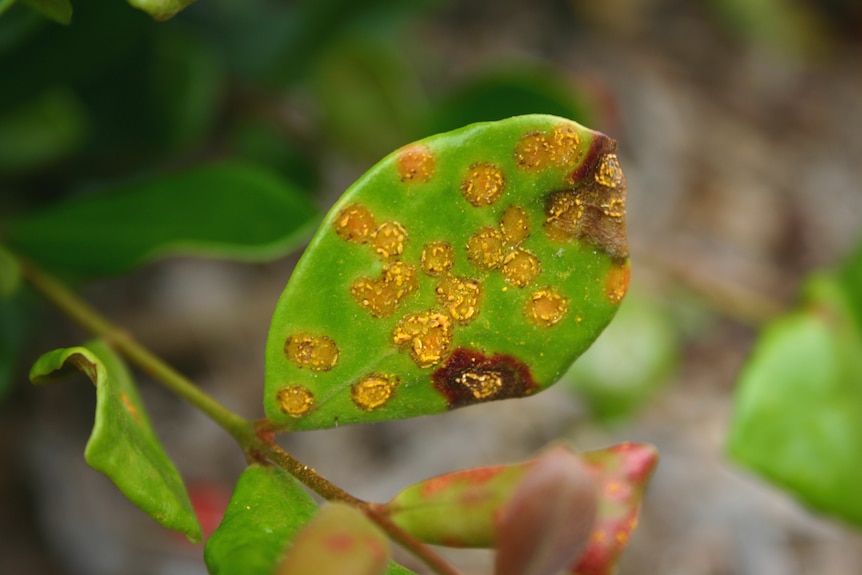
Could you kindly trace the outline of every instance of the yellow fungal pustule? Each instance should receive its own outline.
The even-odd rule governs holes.
[[[377,409],[385,405],[393,395],[399,381],[398,377],[374,373],[363,377],[351,387],[351,397],[355,405],[361,409],[368,411]]]
[[[359,204],[350,204],[341,210],[334,220],[333,225],[338,235],[345,240],[350,242],[359,244],[367,242],[371,236],[377,225],[373,216],[367,208]]]
[[[517,287],[522,288],[531,284],[540,272],[540,264],[538,258],[530,252],[521,248],[517,249],[507,254],[503,261],[502,270],[502,274],[508,282]]]
[[[415,266],[401,261],[397,260],[384,265],[380,278],[375,279],[366,277],[360,278],[351,285],[351,294],[356,302],[375,317],[386,317],[395,313],[403,301],[418,289],[418,281]]]
[[[488,270],[497,268],[502,262],[504,254],[504,244],[502,234],[496,229],[488,227],[484,227],[472,235],[467,242],[466,248],[468,261],[479,269]]]
[[[528,172],[537,172],[546,168],[552,160],[551,148],[548,139],[545,134],[538,132],[529,132],[521,137],[516,144],[515,149],[515,158],[518,168]]]
[[[461,191],[465,199],[475,207],[482,207],[491,205],[500,199],[505,189],[505,178],[500,168],[491,163],[486,162],[474,163],[469,167],[461,185]]]
[[[481,283],[473,279],[451,275],[448,275],[440,280],[435,289],[438,302],[442,305],[453,319],[462,324],[466,324],[475,319],[478,313],[481,294]]]
[[[547,139],[548,143],[551,164],[556,168],[565,169],[574,165],[578,159],[580,154],[579,146],[580,144],[580,137],[575,127],[567,124],[556,126]]]
[[[423,271],[428,275],[434,277],[439,276],[449,271],[454,263],[454,251],[452,247],[448,242],[440,241],[435,241],[424,244],[421,256],[421,266]]]
[[[497,373],[492,371],[484,372],[475,372],[467,371],[456,378],[456,382],[468,389],[476,400],[482,400],[491,398],[499,392],[503,387],[503,382],[501,376]]]
[[[568,299],[553,288],[548,287],[533,292],[526,303],[525,314],[530,321],[541,327],[550,327],[558,323],[566,314],[568,310]]]
[[[605,294],[612,303],[616,304],[620,304],[627,292],[630,280],[631,268],[627,260],[626,262],[615,265],[608,274],[605,285]]]
[[[519,206],[511,205],[502,214],[500,222],[500,229],[504,243],[509,246],[518,246],[530,235],[529,221],[529,217],[525,209]]]
[[[623,183],[624,176],[616,154],[607,154],[602,157],[596,170],[594,176],[596,182],[603,186],[611,188],[619,188]]]
[[[436,161],[434,156],[428,147],[422,144],[414,144],[402,149],[398,154],[397,159],[397,167],[401,182],[410,183],[420,183],[429,181],[434,174],[436,167]]]
[[[400,256],[403,252],[405,244],[408,238],[407,233],[403,225],[396,221],[389,221],[383,223],[375,229],[371,236],[371,245],[380,257],[384,259],[388,259]]]
[[[573,192],[567,190],[552,194],[549,198],[546,208],[546,231],[555,239],[568,238],[576,234],[581,219],[584,213],[585,207],[582,199]],[[554,237],[554,232],[559,232],[560,238]]]
[[[328,371],[334,367],[339,357],[339,350],[335,342],[330,337],[319,335],[313,335],[306,332],[299,332],[287,338],[284,349],[287,359],[300,368],[308,368],[314,371]]]
[[[314,405],[314,397],[311,391],[301,385],[291,385],[286,387],[279,389],[276,395],[277,402],[284,413],[293,417],[300,417],[305,415],[310,412]]]
[[[423,311],[406,315],[397,324],[392,335],[394,343],[403,349],[407,349],[416,365],[421,368],[429,368],[443,361],[450,347],[452,336],[452,326],[450,318],[446,315],[433,311]]]

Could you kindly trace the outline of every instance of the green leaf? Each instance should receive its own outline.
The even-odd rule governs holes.
[[[196,0],[128,0],[130,5],[151,15],[157,21],[164,21],[171,18]]]
[[[791,492],[803,502],[817,510],[862,525],[862,358],[862,331],[854,316],[849,298],[857,298],[862,286],[856,284],[850,292],[845,282],[824,276],[813,278],[807,287],[805,307],[775,321],[765,329],[740,375],[728,445],[729,452],[735,460]]]
[[[181,477],[167,455],[154,431],[126,366],[104,341],[93,341],[84,346],[54,350],[41,356],[31,369],[30,378],[33,383],[41,385],[63,378],[78,369],[96,385],[97,402],[95,424],[85,450],[85,459],[90,466],[108,476],[129,500],[164,526],[181,532],[194,542],[201,542],[202,532]]]
[[[271,575],[281,559],[288,544],[299,530],[317,513],[317,505],[301,485],[291,476],[279,468],[254,464],[246,469],[238,481],[222,522],[206,543],[204,557],[211,575]]]
[[[614,320],[596,341],[570,369],[564,379],[588,404],[593,415],[603,420],[615,420],[629,415],[646,402],[668,378],[676,363],[677,345],[675,329],[666,312],[656,303],[630,291]]]
[[[275,571],[275,575],[306,575],[312,573],[316,575],[382,575],[386,572],[390,554],[390,547],[388,537],[359,510],[344,503],[331,503],[323,507],[316,515],[297,535],[290,549]]]
[[[74,94],[65,88],[49,88],[0,117],[0,172],[12,173],[37,169],[67,156],[84,145],[88,125],[87,114],[82,104]]]
[[[16,0],[0,0],[0,16],[2,16],[11,6],[15,4]]]
[[[69,0],[22,0],[22,2],[40,13],[44,16],[61,24],[67,25],[71,23],[72,13],[72,7]]]
[[[264,405],[269,419],[286,430],[310,429],[431,414],[474,403],[532,395],[552,385],[610,322],[627,288],[630,270],[625,232],[625,181],[610,138],[559,117],[534,115],[471,126],[414,143],[391,154],[362,176],[333,207],[298,265],[278,303],[267,343]]]
[[[155,258],[178,254],[189,254],[256,261],[274,259],[293,249],[304,240],[316,218],[316,212],[300,192],[270,172],[246,165],[227,163],[207,166],[93,195],[83,195],[36,213],[21,216],[9,222],[6,230],[8,242],[21,252],[47,267],[84,274],[99,275],[120,273]]]
[[[15,258],[0,244],[0,301],[10,298],[17,290],[20,285],[21,279],[21,274],[20,267],[16,258]]]

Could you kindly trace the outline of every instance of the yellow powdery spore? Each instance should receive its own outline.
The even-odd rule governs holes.
[[[383,222],[371,235],[371,245],[380,257],[384,259],[388,259],[400,256],[403,252],[405,244],[408,238],[406,230],[403,225],[396,221]]]
[[[521,244],[530,234],[529,218],[525,210],[519,206],[512,205],[507,208],[501,216],[500,225],[500,231],[505,244],[511,246],[516,246]]]
[[[403,149],[398,153],[397,160],[397,167],[401,182],[410,183],[420,183],[427,182],[431,179],[435,172],[436,166],[436,159],[428,147],[423,144],[413,144]]]
[[[620,304],[627,293],[630,280],[631,268],[627,260],[626,262],[615,265],[608,274],[605,284],[605,293],[608,299],[614,304]]]
[[[553,288],[548,287],[532,293],[526,304],[525,310],[525,314],[530,321],[541,327],[550,327],[558,323],[567,314],[569,305],[568,299]]]
[[[314,405],[314,397],[311,391],[301,385],[291,385],[281,389],[277,392],[276,397],[278,403],[283,412],[293,417],[300,417],[305,415],[310,412]]]
[[[421,266],[423,271],[429,276],[436,277],[446,273],[450,270],[454,263],[454,251],[452,247],[448,242],[440,241],[435,241],[424,244],[421,256]]]
[[[462,374],[456,378],[456,382],[468,389],[475,399],[482,400],[492,397],[498,393],[503,387],[503,381],[499,374],[492,372],[473,373],[469,371]]]
[[[533,282],[540,272],[540,266],[538,258],[530,252],[521,248],[519,248],[509,253],[504,259],[501,272],[507,281],[517,287],[522,288],[527,286]]]
[[[397,260],[384,265],[380,278],[373,278],[363,277],[354,282],[351,288],[351,294],[356,302],[375,317],[387,317],[396,312],[403,301],[418,289],[418,281],[415,266]]]
[[[452,338],[452,326],[450,318],[446,315],[433,311],[423,311],[406,315],[397,324],[392,335],[394,343],[403,349],[407,349],[416,365],[421,368],[429,368],[443,361],[448,352]]]
[[[530,132],[522,136],[516,144],[515,149],[515,159],[519,168],[528,172],[539,172],[550,167],[561,169],[567,169],[573,167],[577,162],[581,154],[579,133],[575,127],[569,124],[560,124],[549,132]]]
[[[304,332],[299,332],[287,338],[284,349],[287,359],[300,368],[308,368],[314,371],[328,371],[334,367],[339,357],[339,350],[335,342],[330,337],[319,335],[314,335]]]
[[[500,199],[505,189],[505,178],[500,168],[491,163],[481,162],[473,164],[469,167],[461,185],[461,191],[465,199],[475,207],[482,207],[491,205]]]
[[[603,186],[611,188],[617,188],[622,185],[624,176],[616,154],[607,154],[602,157],[594,176],[596,182]]]
[[[372,373],[363,377],[351,387],[351,396],[355,405],[361,409],[369,411],[377,409],[385,405],[393,395],[399,382],[398,378],[395,376],[384,375],[376,373]]]
[[[504,244],[502,234],[496,229],[488,227],[484,227],[471,236],[468,241],[466,248],[468,261],[478,268],[485,270],[491,270],[497,268],[502,262],[504,254]]]
[[[462,324],[466,324],[477,318],[481,296],[481,284],[474,279],[449,275],[440,280],[435,289],[438,301],[446,310],[453,319]]]
[[[371,236],[377,225],[373,216],[367,208],[359,204],[350,204],[340,211],[333,223],[336,233],[343,239],[350,242],[359,244],[366,243]]]

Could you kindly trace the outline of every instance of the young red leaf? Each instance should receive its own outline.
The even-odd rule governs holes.
[[[287,554],[276,570],[276,575],[381,575],[386,572],[390,553],[387,536],[357,509],[342,503],[332,503],[322,508],[314,518],[300,531]]]
[[[580,457],[565,447],[557,446],[539,455],[518,485],[513,495],[499,514],[498,527],[497,554],[495,568],[495,575],[554,575],[577,558],[586,545],[595,519],[597,494],[597,479]]]
[[[570,570],[573,575],[609,575],[614,572],[617,561],[628,542],[632,530],[636,527],[639,508],[646,485],[658,462],[658,454],[654,447],[644,444],[625,443],[600,450],[585,453],[581,456],[591,467],[599,483],[599,501],[596,521],[586,550]]]

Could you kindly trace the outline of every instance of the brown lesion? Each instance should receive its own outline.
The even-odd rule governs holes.
[[[336,365],[339,355],[339,350],[335,342],[326,335],[315,335],[305,332],[299,332],[289,336],[286,340],[284,348],[285,354],[288,360],[301,369],[308,368],[314,371],[329,371]]]
[[[351,387],[351,396],[352,400],[356,406],[363,410],[370,411],[383,407],[393,396],[400,381],[397,376],[375,373],[371,373],[364,376]]]
[[[404,226],[400,223],[396,221],[389,221],[381,223],[371,234],[370,239],[371,246],[380,257],[385,260],[397,258],[403,253],[405,244],[408,239],[408,234]]]
[[[276,400],[281,410],[286,414],[292,417],[301,417],[308,414],[314,408],[315,402],[313,393],[307,388],[301,385],[296,384],[284,387],[278,390],[276,394]]]
[[[452,339],[452,324],[450,316],[431,310],[407,314],[399,320],[392,334],[393,343],[403,349],[407,350],[418,367],[423,368],[433,367],[441,362],[448,352]]]
[[[477,280],[470,278],[452,275],[447,275],[440,280],[435,288],[435,293],[438,301],[452,318],[461,324],[468,324],[478,316],[482,292],[481,283]]]
[[[487,162],[479,162],[469,166],[460,188],[465,199],[475,207],[482,207],[491,205],[500,199],[505,189],[506,181],[501,169],[494,164]]]
[[[377,226],[374,216],[366,207],[360,204],[354,203],[347,206],[340,211],[333,222],[333,226],[337,234],[346,241],[353,243],[360,244],[368,242]]]
[[[536,393],[539,389],[532,376],[528,366],[519,360],[509,355],[499,354],[488,356],[479,351],[465,348],[456,348],[444,365],[432,373],[432,381],[436,389],[445,397],[450,409],[477,403],[494,400],[522,397]]]
[[[626,181],[616,155],[617,142],[603,135],[597,135],[582,165],[568,176],[572,188],[550,192],[545,199],[545,230],[548,237],[556,241],[570,241],[574,239],[583,239],[598,245],[615,258],[621,260],[628,257],[625,216],[626,200]]]

